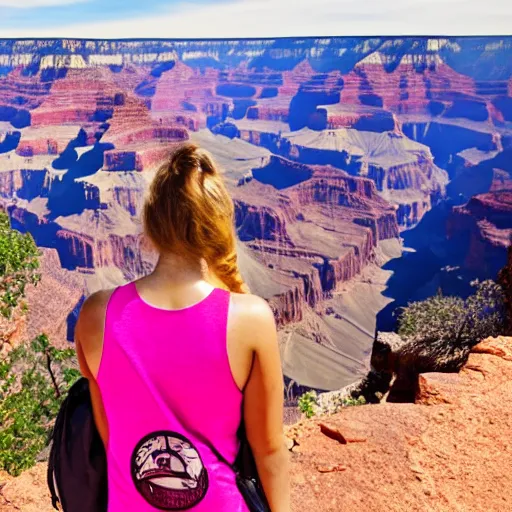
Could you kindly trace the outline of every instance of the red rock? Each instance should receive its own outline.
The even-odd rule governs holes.
[[[14,70],[6,76],[0,78],[0,100],[2,104],[17,106],[23,104],[26,109],[33,109],[38,107],[49,93],[47,86],[39,81],[30,76],[24,76],[22,67]]]
[[[331,465],[325,466],[319,465],[317,468],[318,472],[323,473],[330,473],[337,472],[346,471],[347,468],[344,466],[339,464],[337,465]]]
[[[327,166],[311,166],[283,160],[281,165],[311,178],[278,192],[272,187],[263,185],[255,180],[231,189],[235,201],[237,226],[240,238],[251,251],[252,255],[267,268],[266,272],[279,280],[281,291],[269,293],[268,287],[256,282],[256,292],[269,299],[273,305],[279,325],[302,320],[307,307],[316,308],[324,298],[360,273],[372,261],[377,243],[382,240],[398,237],[398,229],[394,209],[378,196],[374,183],[366,178],[352,177],[341,171]],[[337,220],[334,230],[332,220],[334,214]]]
[[[0,186],[1,196],[7,196],[11,197],[15,195],[26,196],[30,196],[31,185],[40,184],[40,192],[43,194],[47,193],[51,180],[46,166],[43,165],[41,169],[22,169],[2,170],[0,173]]]
[[[156,117],[167,123],[184,125],[187,129],[195,131],[206,127],[207,115],[222,116],[223,111],[229,109],[232,105],[232,100],[216,96],[215,91],[218,79],[217,74],[214,69],[208,69],[203,73],[198,69],[192,69],[182,62],[177,62],[171,70],[164,73],[158,81],[155,94],[152,100],[152,109]],[[197,108],[195,112],[187,111],[183,106],[184,102]]]
[[[416,395],[415,403],[426,405],[444,404],[448,404],[452,403],[450,396],[455,390],[460,381],[459,375],[455,374],[433,373],[419,375],[418,384],[418,388]]]
[[[508,338],[502,337],[495,338],[490,338],[482,342],[477,345],[472,349],[472,353],[477,354],[489,354],[498,357],[507,361],[512,361],[512,355],[510,352],[510,343]]]
[[[329,418],[328,430],[335,438],[340,431],[352,433],[348,437],[361,437],[351,432],[365,433],[367,443],[352,443],[342,446],[320,430],[316,421],[304,421],[289,428],[286,435],[300,438],[300,453],[291,456],[292,512],[315,510],[337,512],[344,510],[408,512],[478,510],[504,512],[512,497],[512,475],[503,468],[512,467],[512,452],[510,448],[512,417],[508,399],[512,391],[512,338],[487,339],[471,354],[467,365],[459,375],[460,385],[453,386],[453,403],[427,406],[416,404],[384,404],[348,408]],[[46,466],[40,464],[16,479],[0,474],[0,508],[6,512],[22,511],[47,512],[52,511],[46,485]]]
[[[39,464],[25,472],[19,478],[13,478],[3,472],[0,472],[0,510],[3,512],[13,512],[17,511],[30,512],[50,512],[54,510],[51,504],[51,498],[47,490],[46,477],[46,464]]]
[[[66,270],[61,267],[57,252],[53,249],[42,249],[42,257],[40,261],[42,280],[37,286],[28,288],[27,293],[27,299],[29,306],[27,317],[28,327],[26,333],[26,339],[30,340],[42,333],[47,334],[53,344],[61,348],[68,347],[68,327],[67,318],[69,313],[79,302],[83,294],[84,278],[77,273]]]
[[[99,105],[111,106],[113,102],[115,93],[115,85],[112,79],[112,74],[107,68],[96,67],[88,69],[86,74],[81,70],[68,70],[66,77],[55,82],[52,87],[51,94],[46,97],[40,106],[31,112],[32,126],[39,126],[60,125],[68,123],[89,123]]]
[[[447,92],[454,90],[476,97],[474,80],[469,77],[456,72],[443,62],[439,56],[434,53],[430,54],[407,54],[400,56],[397,64],[397,56],[393,51],[388,54],[381,51],[372,53],[358,63],[351,72],[344,76],[345,85],[342,98],[343,102],[355,104],[361,103],[361,89],[379,97],[382,101],[383,107],[402,114],[417,113],[428,113],[429,98],[449,102],[445,98]],[[420,66],[425,66],[422,74],[416,71]]]
[[[319,425],[320,427],[320,431],[325,435],[331,439],[335,440],[341,444],[347,444],[347,440],[340,431],[324,423],[320,423]]]
[[[463,206],[454,207],[451,215],[448,220],[447,233],[449,238],[460,237],[469,237],[469,244],[467,244],[465,266],[470,269],[477,269],[482,272],[482,268],[490,267],[493,271],[492,265],[496,261],[503,260],[512,236],[512,190],[499,190],[475,196]]]
[[[471,353],[469,367],[477,366],[486,372],[485,380],[473,369],[464,369],[459,376],[460,384],[455,387],[452,397],[454,403],[426,406],[411,404],[385,404],[348,408],[329,419],[329,428],[345,432],[356,429],[367,434],[367,443],[340,446],[317,430],[316,423],[311,421],[302,423],[301,456],[292,457],[292,498],[294,511],[319,510],[332,512],[345,510],[409,512],[473,510],[504,511],[511,498],[512,476],[502,468],[512,466],[512,454],[509,437],[512,426],[512,416],[507,397],[512,389],[512,365],[509,360],[489,354]],[[319,467],[318,458],[324,468],[342,463],[347,469],[343,473],[334,472],[324,480],[315,480]],[[509,358],[512,354],[512,338],[502,338],[499,345]],[[486,347],[496,345],[496,339],[485,342]],[[312,486],[318,484],[318,492],[312,492]]]
[[[103,169],[107,171],[139,171],[152,169],[159,165],[168,157],[174,146],[189,139],[188,130],[182,126],[174,125],[168,120],[158,119],[153,118],[145,102],[137,97],[124,93],[122,101],[114,102],[112,119],[109,120],[110,128],[101,141],[114,144],[115,149],[105,152]]]
[[[351,168],[351,175],[355,172],[362,178],[368,178],[375,182],[376,190],[379,195],[396,207],[396,216],[400,228],[410,228],[418,223],[436,200],[445,195],[445,186],[448,180],[446,173],[436,166],[429,148],[410,139],[399,133],[375,133],[349,129],[328,130],[318,131],[304,129],[299,131],[283,134],[282,139],[287,142],[289,158],[328,161],[341,168]],[[380,151],[374,151],[377,146]]]
[[[490,190],[490,192],[494,192],[504,190],[512,190],[512,176],[507,172],[501,169],[493,169],[493,178]]]
[[[346,437],[347,442],[350,443],[364,443],[368,441],[368,439],[363,437]]]
[[[247,184],[232,192],[237,205],[237,220],[242,240],[241,259],[254,290],[270,300],[280,326],[301,321],[291,339],[340,350],[346,334],[339,329],[353,322],[360,330],[359,338],[369,343],[373,313],[383,306],[373,297],[379,294],[369,275],[383,264],[381,247],[399,237],[399,231],[416,225],[445,190],[429,149],[403,136],[402,123],[411,123],[413,114],[430,123],[429,102],[435,100],[439,108],[451,108],[458,96],[484,102],[490,115],[489,125],[478,124],[477,129],[496,132],[491,135],[493,146],[501,150],[507,143],[501,127],[491,122],[506,123],[505,112],[494,106],[473,79],[453,70],[440,57],[457,53],[448,41],[407,41],[376,39],[362,41],[350,50],[343,39],[311,41],[287,48],[269,41],[149,42],[62,41],[62,55],[49,54],[44,42],[28,41],[16,43],[1,56],[9,74],[0,78],[1,103],[30,110],[33,126],[20,129],[21,139],[16,151],[4,155],[0,177],[1,196],[10,201],[15,197],[39,201],[36,224],[40,229],[58,227],[57,244],[67,266],[78,269],[89,283],[95,267],[102,280],[111,272],[114,282],[138,276],[152,266],[142,254],[138,217],[147,181],[175,144],[208,131],[202,128],[224,118],[243,102],[227,96],[225,84],[250,85],[250,106],[244,119],[236,122],[242,139],[268,147],[281,157],[300,160],[305,150],[324,151],[319,159],[305,157],[303,161],[325,161],[326,149],[292,141],[288,125],[291,102],[299,91],[340,103],[318,106],[308,123],[326,122],[330,129],[317,132],[330,138],[333,127],[353,127],[348,156],[351,177],[337,169],[307,167],[311,178],[278,193],[250,183],[250,171],[267,165],[254,160],[237,180]],[[48,220],[42,204],[63,172],[51,170],[52,158],[76,136],[79,128],[85,131],[87,144],[93,144],[101,132],[102,142],[115,144],[115,148],[105,152],[102,170],[74,183],[98,219],[85,212],[70,219]],[[358,286],[363,279],[371,306],[363,325],[336,309],[335,302],[347,297],[348,285]],[[228,175],[237,175],[241,159],[232,152],[235,140],[217,143]],[[476,260],[489,252],[493,258],[494,240],[474,238],[470,250]],[[495,191],[507,188],[507,175],[497,172],[492,186]],[[364,350],[343,367],[358,372],[365,356]],[[479,219],[476,229],[499,238],[501,230],[487,227],[485,219]],[[186,65],[197,57],[219,61],[220,66]],[[336,62],[331,70],[320,70],[318,57]],[[329,319],[319,316],[328,301],[334,312]],[[339,161],[331,164],[343,168],[343,148],[334,148]],[[502,80],[491,81],[492,88],[503,88]],[[387,132],[373,133],[366,131],[370,125]],[[270,151],[258,155],[268,163]],[[301,166],[288,163],[289,169],[301,171]],[[460,120],[444,119],[460,127]],[[18,203],[20,210],[35,208]],[[271,68],[259,65],[269,59]],[[22,221],[29,217],[18,212]]]

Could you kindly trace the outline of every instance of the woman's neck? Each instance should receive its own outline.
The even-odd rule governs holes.
[[[147,276],[137,281],[136,286],[140,297],[150,305],[161,309],[176,310],[188,307],[201,301],[210,294],[215,286],[208,280],[204,265],[201,260],[186,258],[172,254],[160,255],[159,260],[153,272]]]
[[[185,257],[177,254],[170,253],[160,254],[158,262],[152,274],[158,281],[180,285],[206,280],[206,271],[204,263],[199,259],[189,257]]]
[[[187,257],[172,253],[161,254],[153,273],[143,279],[153,286],[162,287],[172,286],[177,288],[193,286],[198,286],[202,288],[209,285],[218,288],[228,289],[223,281],[208,269],[208,265],[204,260]]]

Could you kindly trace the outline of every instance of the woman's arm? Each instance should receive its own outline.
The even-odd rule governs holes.
[[[101,438],[106,446],[108,442],[108,427],[100,392],[96,379],[101,361],[103,349],[103,335],[107,304],[113,291],[100,291],[90,296],[83,304],[77,322],[75,330],[75,342],[77,355],[81,373],[89,382],[95,422]]]
[[[245,325],[246,341],[254,356],[253,368],[244,391],[244,416],[248,440],[252,449],[261,481],[272,512],[290,512],[289,465],[289,454],[284,442],[283,419],[284,385],[274,316],[265,300],[252,296],[247,297],[252,303],[246,311],[247,316]]]

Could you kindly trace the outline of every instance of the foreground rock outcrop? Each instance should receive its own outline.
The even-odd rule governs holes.
[[[512,338],[501,337],[487,340],[474,347],[467,363],[459,374],[429,373],[420,376],[420,384],[415,404],[384,404],[346,408],[339,414],[315,420],[304,421],[289,428],[287,434],[292,454],[292,511],[297,512],[316,510],[323,512],[353,511],[370,512],[385,510],[391,512],[480,512],[505,512],[512,499],[512,474],[505,469],[512,467],[512,412],[509,402],[512,391]],[[0,474],[0,511],[48,512],[52,510],[46,490],[46,466],[41,464],[16,479]]]
[[[508,404],[512,386],[512,338],[487,339],[475,347],[460,374],[429,373],[420,376],[420,385],[415,404],[384,404],[349,408],[334,416],[324,419],[323,434],[318,419],[292,427],[289,434],[299,444],[293,448],[293,484],[294,510],[342,511],[347,510],[369,511],[385,510],[397,512],[424,511],[506,511],[510,502],[512,477],[504,468],[512,467],[512,413]],[[333,432],[342,434],[347,444],[336,441]]]

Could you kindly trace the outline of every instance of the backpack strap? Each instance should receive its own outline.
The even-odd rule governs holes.
[[[60,500],[56,486],[55,473],[57,469],[58,446],[61,442],[62,430],[64,421],[67,411],[69,400],[67,396],[61,406],[54,425],[51,437],[51,443],[52,443],[48,462],[47,477],[47,484],[51,495],[52,505],[54,509],[59,510],[59,506]]]
[[[53,454],[52,452],[48,462],[47,477],[47,483],[50,493],[51,497],[52,505],[54,509],[59,510],[58,506],[59,500],[58,496],[56,492],[54,476],[55,467]]]
[[[178,420],[187,432],[193,436],[199,441],[209,448],[216,457],[221,462],[227,466],[232,469],[235,474],[238,474],[238,470],[235,463],[230,463],[209,440],[205,436],[191,428],[186,422],[173,411]]]
[[[230,468],[236,473],[238,473],[236,466],[232,463],[229,462],[207,438],[198,432],[191,429],[185,424],[179,420],[185,428],[187,432],[194,436],[198,440],[208,447],[217,458],[221,462],[226,465]]]

